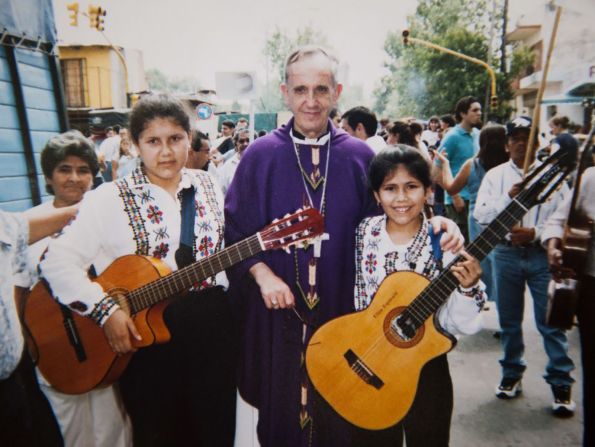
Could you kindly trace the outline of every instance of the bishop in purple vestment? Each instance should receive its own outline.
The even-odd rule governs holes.
[[[228,244],[250,236],[273,220],[308,204],[322,211],[328,240],[323,240],[318,259],[311,244],[307,249],[293,247],[289,254],[281,250],[263,253],[244,262],[228,273],[238,295],[237,307],[241,310],[242,324],[240,391],[243,398],[259,410],[258,437],[262,446],[346,445],[349,435],[346,423],[317,396],[307,379],[303,359],[308,340],[315,329],[332,318],[354,311],[355,230],[360,221],[377,209],[367,184],[367,167],[374,154],[366,144],[333,127],[327,117],[342,89],[335,79],[336,60],[319,48],[301,49],[289,58],[283,92],[294,117],[287,125],[256,141],[247,149],[239,165],[226,197],[226,239]],[[262,264],[277,283],[289,287],[284,292],[268,294],[254,271]],[[293,300],[294,307],[277,304],[281,299]],[[315,285],[312,286],[312,262],[316,262]]]
[[[304,379],[301,357],[304,351],[303,327],[306,322],[306,343],[314,329],[332,318],[354,311],[355,230],[360,221],[376,208],[368,188],[366,170],[373,153],[367,145],[330,125],[330,145],[320,146],[320,161],[322,176],[330,153],[326,183],[324,214],[325,231],[330,236],[322,245],[316,273],[318,303],[309,303],[304,297],[309,289],[309,265],[314,249],[312,245],[307,249],[293,247],[289,254],[282,250],[270,251],[250,259],[233,270],[230,277],[236,286],[240,284],[244,324],[240,392],[245,399],[259,409],[259,437],[265,436],[274,445],[301,445],[291,440],[293,436],[299,437],[302,431],[300,421],[301,383]],[[292,119],[286,126],[256,141],[244,155],[226,198],[226,236],[229,244],[248,237],[275,219],[304,206],[309,201],[305,188],[309,188],[314,207],[319,208],[323,193],[323,184],[314,191],[308,182],[304,183],[290,132],[294,124]],[[295,298],[295,313],[292,309],[270,310],[265,307],[259,288],[253,281],[248,269],[258,262],[263,262],[289,286]],[[301,163],[305,172],[313,171],[309,145],[298,145]],[[307,425],[312,421],[301,421]]]

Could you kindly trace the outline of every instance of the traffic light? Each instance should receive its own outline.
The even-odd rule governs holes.
[[[96,28],[97,26],[98,11],[99,7],[91,5],[90,4],[88,8],[89,26],[92,28]]]
[[[96,26],[97,30],[102,31],[105,29],[104,26],[104,18],[106,15],[106,11],[104,8],[98,7],[97,23]]]
[[[491,96],[490,101],[490,107],[493,111],[494,110],[498,108],[498,97],[494,95],[495,96]]]
[[[88,12],[90,23],[90,28],[95,28],[100,31],[104,31],[104,18],[106,15],[106,10],[99,6],[89,5]]]
[[[79,3],[77,2],[72,2],[74,3],[67,4],[67,9],[70,13],[70,21],[71,19],[70,25],[73,26],[78,26],[78,21]]]
[[[402,33],[403,42],[404,46],[407,46],[409,42],[409,34],[410,34],[409,30],[405,29]]]

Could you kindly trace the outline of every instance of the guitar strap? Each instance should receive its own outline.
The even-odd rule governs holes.
[[[442,257],[443,253],[440,245],[440,241],[442,234],[443,236],[444,231],[440,231],[438,234],[434,234],[433,228],[431,224],[429,224],[428,229],[431,241],[433,255],[438,265],[438,270],[442,270]]]
[[[194,255],[193,251],[194,241],[194,229],[196,210],[194,196],[195,198],[195,191],[193,186],[182,191],[181,223],[180,238],[180,245],[175,254],[176,263],[179,269],[180,269],[194,262]]]

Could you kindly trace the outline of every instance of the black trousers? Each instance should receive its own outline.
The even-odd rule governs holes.
[[[577,309],[577,316],[579,324],[579,333],[581,344],[581,356],[583,368],[583,397],[584,419],[584,447],[595,446],[595,296],[593,291],[595,290],[595,277],[584,275],[581,279],[581,287]]]
[[[135,447],[158,446],[233,446],[235,433],[237,339],[236,326],[232,320],[229,298],[220,286],[197,293],[192,293],[171,303],[164,312],[164,319],[172,335],[171,342],[142,349],[137,352],[120,380],[120,388],[123,400],[132,422]]]
[[[28,354],[25,351],[18,366],[11,376],[6,379],[0,381],[0,446],[13,447],[35,447],[39,446],[48,447],[62,446],[63,442],[60,431],[52,410],[47,400],[39,388],[33,365]]]
[[[442,355],[428,362],[421,372],[416,396],[409,412],[399,424],[384,430],[373,431],[354,428],[352,445],[359,447],[401,447],[405,437],[407,447],[445,447],[449,445],[451,419],[453,406],[453,388],[446,355]]]

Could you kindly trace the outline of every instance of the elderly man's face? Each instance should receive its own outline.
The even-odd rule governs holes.
[[[250,136],[248,132],[242,132],[238,137],[236,144],[236,149],[237,153],[241,156],[250,143]]]
[[[325,56],[318,54],[304,57],[288,67],[288,82],[280,87],[286,102],[295,119],[294,123],[296,130],[309,138],[316,138],[326,131],[330,112],[336,103],[342,90],[341,84],[336,84],[333,79],[330,62]]]

